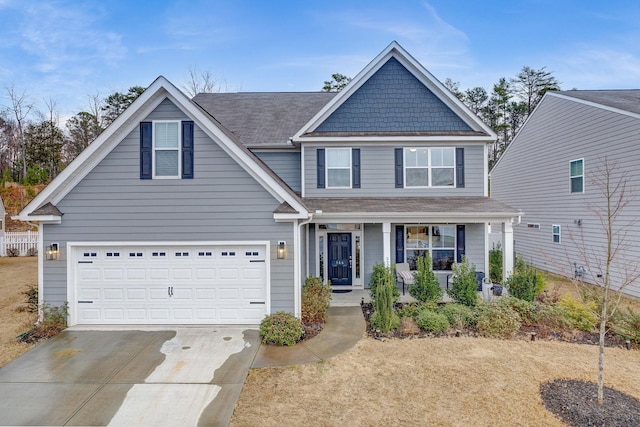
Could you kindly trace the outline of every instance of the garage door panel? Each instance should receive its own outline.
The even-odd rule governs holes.
[[[76,294],[79,300],[92,301],[93,304],[76,304],[78,323],[92,324],[127,323],[134,324],[259,323],[266,313],[267,283],[266,262],[262,259],[265,251],[264,246],[244,246],[240,244],[199,247],[125,247],[76,248],[76,256],[79,261],[76,274]]]

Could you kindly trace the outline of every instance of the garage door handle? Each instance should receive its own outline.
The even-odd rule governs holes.
[[[263,301],[251,301],[250,304],[265,304],[265,302]]]
[[[86,303],[93,303],[93,301],[89,301],[79,300],[78,302],[79,304]]]
[[[78,261],[79,264],[91,264],[94,262],[92,261]]]
[[[253,263],[256,262],[254,263],[261,262],[265,262],[265,260],[251,260],[249,262]]]

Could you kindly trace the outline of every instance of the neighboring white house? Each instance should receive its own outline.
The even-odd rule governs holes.
[[[593,213],[593,207],[605,205],[606,199],[594,181],[606,160],[617,165],[614,180],[625,174],[628,192],[625,198],[628,202],[618,226],[637,219],[640,210],[640,90],[578,90],[574,91],[550,92],[546,94],[490,173],[492,198],[524,211],[521,223],[514,227],[514,244],[516,252],[541,269],[569,276],[581,275],[584,281],[597,284],[598,275],[604,274],[605,236],[602,223]],[[630,246],[619,252],[613,265],[614,288],[626,276],[625,269],[636,266],[640,256],[640,222],[627,229],[626,239]],[[624,291],[628,294],[640,298],[640,283],[633,283]],[[586,258],[578,247],[584,247],[589,254]]]

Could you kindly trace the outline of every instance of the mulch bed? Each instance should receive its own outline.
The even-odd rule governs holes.
[[[567,379],[560,379],[540,385],[540,392],[545,408],[571,426],[640,426],[640,401],[633,397],[605,386],[603,390],[604,397],[602,405],[597,403],[597,385],[591,382]]]

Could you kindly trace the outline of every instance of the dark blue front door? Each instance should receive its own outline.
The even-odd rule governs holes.
[[[328,277],[332,285],[352,285],[351,250],[351,233],[329,233],[328,236],[328,271]]]

